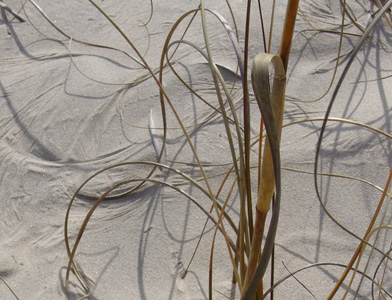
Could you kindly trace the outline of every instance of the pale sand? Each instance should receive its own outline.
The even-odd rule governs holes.
[[[161,123],[158,88],[151,78],[124,91],[125,84],[147,73],[122,52],[79,44],[75,40],[110,46],[135,56],[135,53],[108,21],[87,1],[57,1],[39,0],[38,4],[60,29],[73,38],[72,43],[53,28],[27,0],[25,8],[30,21],[21,23],[8,13],[0,18],[0,273],[20,299],[65,299],[64,282],[68,259],[64,242],[64,217],[73,192],[93,173],[113,164],[131,161],[155,161],[155,154],[148,128],[151,108],[157,126]],[[129,197],[102,203],[92,217],[76,254],[76,262],[90,280],[93,299],[207,299],[209,258],[214,227],[209,224],[193,263],[185,279],[179,277],[190,260],[205,220],[205,215],[183,196],[169,187],[149,184]],[[321,121],[312,121],[284,128],[282,138],[282,208],[276,244],[276,281],[287,275],[283,262],[291,273],[315,262],[348,263],[359,242],[336,225],[323,211],[317,199],[312,175],[289,171],[287,167],[313,172],[316,145]],[[362,83],[355,82],[391,75],[391,28],[384,19],[360,52],[343,85],[330,116],[362,122],[391,133],[391,79]],[[391,140],[366,128],[330,121],[325,134],[320,159],[320,171],[357,177],[384,188],[391,164]],[[289,66],[287,92],[289,98],[312,100],[322,95],[329,86],[338,49],[339,34],[305,31],[312,28],[298,15]],[[141,51],[152,68],[158,67],[164,41],[173,24],[184,12],[197,7],[198,1],[154,1],[154,16],[146,29],[136,25],[149,18],[149,1],[120,1],[106,0],[97,2],[119,25]],[[231,159],[224,126],[218,117],[203,126],[194,126],[205,120],[211,110],[182,86],[171,71],[165,71],[164,87],[187,126],[202,162],[223,165],[205,167],[209,176],[227,171]],[[325,204],[336,219],[357,235],[363,235],[382,193],[366,183],[346,179],[325,177],[318,180]],[[214,105],[218,104],[207,62],[191,47],[182,44],[174,67],[186,81]],[[195,178],[201,178],[199,169],[192,164],[195,160],[171,111],[167,105],[169,127],[178,129],[168,131],[167,164]],[[319,299],[325,299],[342,272],[342,267],[325,266],[300,272],[296,277]],[[222,236],[218,234],[214,259],[214,284],[213,299],[226,299],[219,293],[234,296],[231,285],[232,268]],[[299,5],[316,27],[336,31],[341,21],[339,5],[328,1],[307,1]],[[209,15],[208,32],[216,62],[235,71],[236,59],[227,35],[217,19]],[[120,180],[145,176],[151,167],[132,165],[101,175],[83,190],[85,194],[99,194]],[[314,117],[323,117],[331,95],[331,90],[324,99],[316,102],[286,101],[284,123]],[[77,198],[71,210],[69,236],[72,244],[87,212],[94,202]],[[275,299],[311,299],[312,295],[291,277],[275,290]],[[254,13],[251,29],[250,59],[262,50],[256,2],[252,1]],[[286,1],[278,1],[271,52],[278,53]],[[240,43],[243,48],[246,1],[234,0],[232,4],[240,34]],[[361,5],[349,2],[360,24],[365,27],[369,23],[371,1],[360,1]],[[199,14],[185,39],[204,47]],[[208,210],[211,206],[208,198],[193,186],[178,185]],[[234,26],[224,1],[207,1],[206,6],[218,11]],[[72,274],[70,280],[71,300],[84,295],[80,284]],[[391,241],[390,230],[383,230],[377,246],[387,252]],[[253,137],[257,131],[260,114],[252,93],[252,115]],[[183,182],[179,175],[157,171],[156,177],[170,183]],[[342,54],[346,55],[359,38],[354,36],[344,36]],[[366,274],[372,276],[383,256],[375,252]],[[369,280],[364,279],[359,299],[371,299],[371,290]],[[0,281],[0,300],[15,299]],[[384,288],[392,293],[391,267],[384,278]],[[4,1],[25,18],[20,1]],[[237,220],[239,201],[230,201],[230,214]],[[210,178],[215,193],[224,176]],[[233,72],[222,70],[228,82],[234,82]],[[268,29],[270,7],[265,7],[265,24]],[[392,215],[389,208],[384,223],[390,225]],[[238,83],[235,99],[240,101],[241,89]],[[343,59],[337,72],[339,77],[346,63]],[[63,44],[46,39],[43,35],[62,40]],[[359,33],[358,29],[351,27],[347,31]],[[348,296],[352,300],[356,284]],[[366,254],[360,269],[365,267]],[[254,154],[252,164],[257,162]]]

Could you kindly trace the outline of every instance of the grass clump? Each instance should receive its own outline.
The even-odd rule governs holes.
[[[265,10],[258,0],[262,52],[254,57],[250,70],[250,59],[251,25],[257,22],[252,18],[253,2],[247,0],[243,36],[237,26],[236,13],[226,1],[229,22],[221,13],[209,9],[205,1],[201,0],[199,6],[182,14],[171,27],[163,46],[158,67],[152,68],[145,56],[125,31],[102,7],[92,0],[88,0],[122,37],[132,50],[133,56],[123,50],[74,39],[59,28],[34,1],[28,0],[45,19],[70,43],[82,44],[88,47],[103,48],[123,53],[138,64],[144,72],[132,82],[124,85],[121,95],[124,99],[127,91],[142,82],[153,80],[159,92],[159,108],[162,119],[162,128],[156,127],[151,110],[149,129],[156,153],[156,161],[131,161],[111,165],[94,173],[76,191],[69,204],[65,220],[65,243],[69,260],[66,270],[64,285],[66,297],[71,298],[70,285],[74,274],[85,294],[79,299],[87,299],[92,293],[91,283],[76,262],[77,251],[87,226],[97,209],[105,200],[124,199],[147,186],[158,185],[174,191],[192,203],[206,216],[192,257],[180,276],[183,280],[192,268],[192,262],[207,231],[209,224],[213,225],[209,262],[208,299],[214,299],[214,276],[217,239],[220,234],[227,249],[228,264],[232,265],[233,274],[232,279],[238,290],[225,297],[246,300],[274,298],[274,290],[291,278],[296,280],[314,299],[318,297],[296,276],[310,269],[336,267],[344,270],[326,299],[334,299],[340,289],[345,289],[344,298],[350,293],[357,297],[364,280],[371,282],[372,288],[378,287],[379,300],[391,295],[389,290],[384,287],[389,269],[390,249],[380,249],[376,244],[382,233],[390,229],[390,225],[385,223],[390,194],[389,189],[392,170],[383,189],[366,180],[352,176],[321,171],[322,143],[330,123],[349,124],[356,128],[364,128],[390,139],[390,133],[362,122],[331,116],[332,110],[344,80],[359,51],[366,41],[373,38],[372,34],[374,27],[384,17],[390,23],[387,13],[392,0],[382,5],[377,2],[380,8],[366,28],[360,25],[346,1],[341,1],[341,22],[325,33],[339,35],[339,47],[330,84],[325,87],[326,93],[312,102],[325,99],[331,87],[334,91],[323,116],[309,117],[284,124],[285,103],[290,99],[286,99],[286,84],[290,77],[289,59],[297,14],[308,23],[314,32],[323,32],[312,25],[313,18],[299,8],[299,1],[289,0],[285,17],[278,20],[275,15],[275,3],[272,4],[270,30],[265,33]],[[359,245],[347,265],[334,262],[322,263],[318,262],[299,268],[288,275],[276,274],[275,251],[282,196],[282,169],[296,174],[314,174],[315,195],[324,214],[358,241]],[[324,200],[320,185],[321,178],[340,178],[374,187],[382,193],[369,224],[363,224],[364,234],[360,235],[353,232],[345,226],[331,213]],[[320,122],[322,127],[316,127],[317,139],[313,172],[286,167],[282,167],[280,146],[282,134],[288,127]],[[224,128],[227,141],[226,159],[230,160],[229,164],[215,164],[222,174],[211,173],[212,164],[205,163],[193,137],[202,127],[217,124]],[[189,94],[208,108],[206,113],[190,125],[185,122],[177,99],[172,98],[165,79],[170,76],[176,78]],[[207,65],[210,94],[196,89],[192,81],[185,78],[178,69],[186,55],[185,49],[192,49],[198,63]],[[84,191],[98,176],[128,168],[146,168],[145,174],[134,173],[128,178],[113,183],[97,197]],[[221,26],[237,67],[231,68],[216,60],[214,44],[210,35],[211,22],[216,26]],[[74,240],[70,240],[70,216],[73,205],[80,198],[87,198],[93,201]],[[168,155],[172,129],[181,132],[182,142],[189,150],[191,161],[182,162]],[[368,265],[360,271],[360,265],[365,253],[370,248],[369,260],[377,252],[382,258],[374,275],[370,275]],[[356,44],[345,57],[341,57],[341,49],[345,36],[360,36]],[[281,38],[279,54],[271,54],[272,39],[276,34],[276,24],[282,25],[283,30]],[[147,28],[149,23],[153,21],[154,6],[152,2],[149,19],[141,24]],[[197,196],[187,192],[184,187],[190,186],[197,191]],[[346,32],[347,26],[355,27],[359,33]],[[126,115],[122,106],[119,114],[125,122]],[[293,103],[308,103],[313,101],[294,99]],[[192,38],[196,28],[202,38]],[[382,279],[376,279],[376,275],[383,268]],[[348,286],[346,278],[351,271],[352,277]],[[192,174],[188,174],[185,167],[192,166]],[[338,72],[338,67],[344,63],[343,72]],[[268,270],[271,274],[270,278],[265,277]],[[356,290],[352,286],[359,280]],[[162,130],[161,138],[156,130]],[[334,86],[335,76],[338,80]]]

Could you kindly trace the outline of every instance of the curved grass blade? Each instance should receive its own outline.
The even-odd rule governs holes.
[[[217,222],[212,215],[199,204],[198,201],[184,191],[177,187],[167,182],[159,180],[148,178],[137,178],[121,182],[115,185],[109,189],[96,201],[87,214],[80,229],[73,246],[72,249],[68,248],[69,254],[69,262],[67,267],[65,283],[66,297],[69,298],[69,280],[71,269],[74,271],[80,281],[84,283],[86,291],[90,293],[88,286],[85,279],[82,275],[78,270],[74,261],[76,251],[82,238],[84,232],[86,227],[94,212],[101,202],[112,192],[123,185],[127,185],[131,183],[140,182],[151,182],[156,184],[160,184],[171,188],[183,195],[188,199],[194,203],[200,210],[204,212],[213,223],[217,225],[218,229],[224,234],[222,226],[219,226]],[[233,242],[226,236],[231,248],[235,250],[236,248]],[[72,201],[69,206],[67,214],[67,222],[68,220],[68,213],[73,201]],[[68,242],[68,232],[66,238]],[[75,198],[71,199],[74,200]]]
[[[236,126],[238,143],[240,168],[236,167],[236,171],[239,180],[238,180],[240,199],[240,210],[239,233],[238,238],[240,242],[239,245],[239,260],[241,277],[245,276],[245,252],[248,252],[249,246],[249,237],[246,222],[245,208],[246,190],[246,164],[243,145],[241,133],[238,125]],[[218,79],[220,75],[219,71],[215,66],[210,48],[209,39],[207,29],[205,9],[204,4],[204,0],[201,0],[201,10],[203,34],[209,63],[210,63],[211,71],[216,92],[224,119],[227,134],[228,134],[230,146],[233,158],[233,162],[237,161],[234,150],[230,129],[228,125],[227,119],[220,90],[218,83]],[[222,83],[225,93],[229,100],[229,104],[234,118],[236,120],[236,124],[240,124],[238,123],[234,107],[227,90],[226,86]],[[210,292],[212,288],[210,285]],[[246,134],[246,127],[245,132]]]
[[[349,283],[347,286],[345,293],[342,299],[342,300],[346,299],[346,298],[351,287],[354,281],[355,277],[358,272],[360,263],[364,252],[366,248],[367,244],[363,243],[361,250],[359,255]],[[379,235],[380,229],[392,229],[392,225],[383,224],[372,229],[369,233],[364,239],[368,244],[369,240],[375,232],[376,232],[377,237]],[[354,298],[358,297],[360,287],[364,278],[364,274],[366,274],[367,268],[370,261],[371,254],[370,252],[368,261],[363,271],[361,272],[363,273],[357,288]],[[371,252],[373,252],[375,243],[376,243],[377,238],[376,236],[375,242],[374,240],[372,247]],[[388,256],[383,256],[386,257]]]
[[[337,267],[346,268],[347,266],[343,264],[335,263],[316,263],[312,264],[297,270],[282,278],[275,283],[274,284],[271,288],[266,291],[262,297],[257,300],[262,300],[266,299],[269,294],[276,288],[285,281],[295,275],[303,271],[316,267],[332,266]],[[373,283],[375,283],[375,281],[368,275],[358,270],[359,274],[364,275],[367,279]],[[392,296],[389,292],[384,289],[382,290],[390,297],[392,297]],[[352,267],[351,270],[353,270]]]
[[[318,163],[321,147],[321,145],[328,120],[331,110],[341,86],[350,67],[361,47],[374,27],[379,21],[387,10],[392,4],[392,0],[389,0],[381,10],[376,15],[373,20],[366,29],[363,35],[356,45],[338,82],[330,102],[326,111],[325,118],[321,128],[316,150],[314,173],[314,181],[316,192],[320,205],[325,209],[318,186],[318,181],[317,177],[318,169]],[[342,275],[335,287],[331,292],[328,298],[329,300],[333,298],[337,291],[340,287],[346,277],[348,272],[359,254],[363,240],[343,226],[327,211],[326,212],[330,219],[347,232],[361,240],[360,246],[359,246],[346,270]],[[392,169],[383,196],[380,201],[373,218],[369,226],[365,235],[366,236],[372,228],[381,206],[387,189],[392,176]]]
[[[207,185],[207,187],[211,192],[211,196],[210,197],[213,202],[215,208],[218,215],[220,214],[219,209],[217,209],[216,201],[211,191],[209,185],[208,180],[201,165],[194,148],[184,127],[180,121],[180,119],[170,101],[168,101],[169,104],[176,117],[179,121],[184,133],[185,137],[186,137],[191,148],[195,156],[203,176],[204,180]],[[211,68],[218,97],[221,108],[223,101],[220,93],[220,89],[217,83],[218,79],[224,89],[226,95],[229,100],[230,98],[230,94],[220,73],[215,64],[212,63]],[[169,34],[165,44],[161,61],[161,65],[163,65],[163,59],[166,55],[169,44],[170,39],[174,31],[178,25],[185,17],[192,12],[188,12],[187,14],[182,16],[174,25],[170,33]],[[205,16],[203,2],[201,6],[202,16],[202,22],[205,23]],[[238,136],[241,137],[241,132],[238,128],[239,121],[236,121]],[[207,51],[208,55],[209,53],[208,39],[205,34]],[[228,101],[231,106],[232,114],[235,114],[235,110],[232,105],[232,101]],[[227,127],[227,118],[224,118],[225,123]],[[203,25],[205,29],[205,24]],[[162,78],[162,76],[159,77]],[[236,161],[236,159],[233,160]]]
[[[145,67],[145,64],[144,64],[126,52],[109,46],[101,45],[96,44],[83,41],[73,38],[66,33],[58,27],[42,9],[34,0],[28,0],[38,11],[49,23],[52,27],[62,35],[68,39],[66,40],[72,40],[79,43],[90,46],[106,49],[118,51],[124,54],[143,67]],[[41,32],[34,26],[34,28],[44,36],[51,40],[57,41],[61,42],[62,41],[47,36],[45,35]],[[29,20],[31,24],[33,23]]]
[[[252,70],[252,83],[256,98],[262,115],[268,138],[265,142],[262,173],[258,195],[258,199],[256,207],[256,219],[254,235],[248,269],[245,280],[244,291],[241,299],[246,300],[253,298],[261,283],[269,261],[271,256],[278,223],[280,206],[280,190],[281,186],[280,179],[280,152],[279,148],[280,140],[280,133],[283,115],[285,84],[286,79],[283,62],[279,56],[270,54],[260,53],[255,58]],[[274,207],[272,212],[271,221],[264,248],[260,256],[260,248],[264,230],[264,225],[274,191],[276,196]],[[274,66],[275,72],[274,80],[271,93],[269,86],[270,75],[269,70],[270,63]]]
[[[379,264],[377,266],[374,272],[373,278],[373,282],[371,292],[373,298],[374,296],[374,286],[376,285],[375,280],[374,280],[381,266],[385,259],[390,259],[392,250],[392,247],[381,260]],[[383,283],[386,270],[387,266],[387,262],[385,262],[385,266],[383,274],[383,276],[381,284],[377,284],[377,285],[379,289],[379,294],[378,299],[382,298],[381,297],[381,293],[385,291],[384,290],[382,287],[382,283]],[[387,293],[387,294],[391,299],[392,297],[391,295]],[[387,298],[383,295],[382,295],[385,300]]]

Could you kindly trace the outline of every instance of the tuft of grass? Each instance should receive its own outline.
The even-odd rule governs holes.
[[[269,295],[273,298],[273,290],[285,280],[306,269],[329,264],[317,264],[292,272],[286,277],[274,284],[274,242],[278,226],[281,188],[280,172],[281,168],[279,147],[282,127],[285,96],[286,76],[298,5],[298,1],[288,1],[287,10],[279,55],[261,53],[255,57],[252,72],[252,85],[262,118],[259,134],[257,193],[255,209],[253,207],[251,184],[254,180],[251,174],[251,149],[256,143],[251,144],[251,136],[248,82],[248,53],[251,0],[247,4],[247,15],[243,53],[238,41],[238,32],[233,30],[221,14],[207,9],[203,0],[198,8],[184,13],[174,24],[168,35],[163,49],[158,73],[149,66],[132,42],[115,22],[93,1],[89,0],[113,25],[130,45],[159,87],[161,108],[163,123],[163,147],[156,147],[158,162],[163,157],[167,132],[166,109],[170,109],[183,133],[192,152],[201,175],[200,179],[196,180],[166,165],[150,162],[129,162],[129,164],[145,164],[154,166],[148,177],[119,182],[98,198],[85,219],[72,248],[68,244],[67,219],[73,202],[86,184],[101,172],[121,166],[120,164],[104,169],[90,177],[77,191],[71,202],[67,213],[65,238],[69,257],[66,280],[68,286],[70,273],[72,269],[89,295],[90,288],[74,262],[76,251],[86,226],[98,205],[119,187],[136,182],[140,182],[132,192],[148,182],[167,186],[179,192],[197,205],[208,216],[199,239],[201,239],[208,221],[212,221],[215,226],[211,247],[209,275],[209,299],[213,298],[214,249],[216,236],[219,231],[223,235],[233,269],[233,282],[237,283],[242,300],[263,299]],[[212,113],[206,120],[221,118],[225,127],[231,154],[232,164],[217,192],[213,191],[209,179],[188,131],[163,85],[166,66],[170,69],[190,92],[212,108]],[[238,106],[233,99],[231,90],[224,79],[211,51],[207,22],[207,14],[215,16],[222,25],[229,38],[237,59],[242,88],[243,123],[238,114]],[[219,106],[215,107],[207,100],[184,81],[176,71],[171,61],[181,46],[191,47],[207,61],[210,67],[210,72]],[[338,91],[349,68],[362,43],[369,35],[372,28],[386,11],[388,3],[361,35],[361,39],[350,55],[348,62],[339,80],[333,96],[324,118],[318,119],[323,121],[317,146],[314,173],[316,192],[326,213],[334,220],[322,203],[318,188],[318,158],[326,124],[330,121],[347,122],[368,128],[367,124],[329,117],[330,112]],[[198,200],[168,182],[150,178],[157,167],[179,174],[188,182],[202,191],[211,202],[210,210],[198,205]],[[347,266],[331,263],[346,269],[341,278],[328,299],[332,299],[350,270],[369,278],[366,274],[353,267],[354,262],[364,250],[370,236],[384,227],[381,225],[375,230],[372,222],[351,261]],[[187,31],[199,14],[205,44],[203,48],[186,39]],[[238,223],[226,212],[227,206],[235,190],[238,190],[240,211]],[[263,280],[270,261],[272,273],[271,287],[264,293]],[[236,175],[222,204],[218,201],[221,192],[232,174]],[[187,23],[180,39],[172,41],[173,37],[185,21]],[[342,10],[358,28],[358,25],[348,11],[344,1]],[[343,16],[340,34],[341,45],[345,25]],[[387,193],[388,181],[379,205],[380,208]],[[271,23],[268,45],[270,50],[273,25]],[[272,205],[272,214],[267,227],[266,221]],[[182,276],[183,279],[191,265],[191,261]],[[316,118],[293,122],[315,121]],[[339,63],[337,59],[333,78]],[[327,91],[323,96],[327,94],[333,83],[333,79]],[[268,48],[264,34],[264,47]],[[227,224],[234,236],[229,234]],[[262,144],[262,136],[267,137]],[[269,231],[265,237],[265,228]],[[378,209],[374,218],[378,216]],[[262,246],[263,237],[265,241]],[[333,174],[323,174],[329,176]]]
[[[283,125],[286,85],[291,47],[298,10],[315,31],[321,31],[313,26],[309,17],[300,10],[298,0],[288,0],[285,20],[275,20],[275,2],[271,14],[270,31],[266,34],[261,1],[258,5],[264,52],[255,56],[250,77],[248,68],[250,57],[249,52],[252,0],[247,0],[244,36],[244,45],[240,44],[240,35],[233,10],[228,1],[227,6],[231,18],[229,23],[221,13],[208,9],[204,0],[195,8],[186,12],[175,21],[168,34],[163,47],[158,68],[153,69],[138,47],[114,20],[94,0],[88,0],[122,36],[134,52],[134,56],[115,48],[74,39],[57,26],[35,1],[28,0],[49,23],[65,40],[55,40],[67,45],[72,60],[71,43],[79,43],[89,47],[103,48],[122,53],[141,67],[144,73],[134,81],[124,84],[124,92],[132,86],[148,79],[153,79],[159,91],[159,107],[163,122],[161,145],[151,115],[150,128],[157,156],[157,161],[131,161],[109,166],[88,177],[78,188],[71,199],[65,216],[64,231],[65,247],[69,258],[65,278],[65,297],[70,298],[69,288],[72,274],[76,277],[85,293],[81,300],[91,296],[92,285],[76,261],[78,248],[88,225],[97,208],[103,201],[125,197],[147,185],[161,185],[175,191],[192,203],[206,216],[194,255],[210,221],[214,226],[209,259],[208,299],[213,299],[214,283],[214,259],[217,234],[222,234],[233,271],[233,281],[237,284],[241,300],[247,300],[273,298],[273,290],[292,277],[315,298],[314,294],[295,276],[302,271],[323,266],[334,266],[344,269],[340,278],[327,299],[333,299],[351,271],[351,280],[346,289],[344,297],[349,293],[357,275],[361,275],[360,284],[365,278],[379,287],[379,298],[391,297],[390,292],[383,287],[391,250],[378,249],[375,242],[370,242],[371,238],[378,239],[381,231],[391,229],[391,225],[385,225],[385,210],[380,222],[376,225],[383,206],[390,201],[391,191],[388,192],[392,178],[392,169],[384,188],[364,180],[339,174],[319,173],[319,159],[326,128],[329,122],[346,123],[371,130],[390,139],[389,133],[360,122],[330,116],[335,101],[348,71],[365,40],[369,38],[374,27],[384,15],[390,25],[390,18],[385,14],[392,4],[390,0],[383,6],[377,1],[380,9],[366,28],[362,27],[351,13],[345,1],[341,1],[343,15],[339,30],[329,30],[335,34],[339,34],[339,47],[332,79],[324,94],[318,100],[327,95],[334,82],[340,63],[342,39],[346,34],[345,15],[360,32],[360,40],[347,57],[346,65],[338,80],[324,117],[302,119]],[[280,137],[285,127],[307,122],[322,121],[316,149],[313,175],[316,195],[325,213],[340,227],[359,240],[359,244],[350,261],[346,265],[335,263],[316,263],[291,272],[286,276],[275,274],[274,250],[280,212],[282,183],[281,178]],[[230,166],[226,171],[218,188],[214,188],[206,166],[201,159],[191,136],[199,128],[186,126],[164,84],[167,72],[172,73],[189,92],[209,107],[210,112],[198,126],[218,120],[224,124],[230,154]],[[364,227],[365,233],[362,238],[350,231],[338,222],[324,204],[319,187],[319,176],[328,176],[360,181],[381,190],[382,194],[370,223]],[[176,70],[176,60],[182,47],[191,48],[209,67],[209,74],[217,105],[185,81]],[[168,110],[175,119],[192,153],[198,172],[196,178],[174,167],[174,161],[165,158],[168,129]],[[98,176],[125,166],[149,167],[147,176],[138,176],[115,183],[99,196],[85,195],[83,189]],[[237,70],[228,69],[215,60],[208,24],[208,17],[213,17],[227,36],[237,62]],[[70,241],[69,220],[72,207],[80,196],[94,200],[82,222],[75,239]],[[373,252],[381,253],[385,262],[383,277],[379,280],[358,268],[367,247],[371,248],[371,256]],[[270,54],[275,22],[284,23],[279,55]],[[251,101],[257,101],[261,121],[256,135],[251,127],[251,118],[255,117],[250,108]],[[201,23],[199,31],[203,38],[201,46],[190,39],[188,32],[199,17]],[[203,207],[201,201],[182,189],[181,184],[187,184],[198,190],[202,196],[209,200],[210,207]],[[238,202],[239,215],[231,214],[227,207],[233,198]],[[232,83],[226,82],[221,70],[229,71],[236,80]],[[154,8],[150,1],[151,12],[146,22],[141,21],[142,26],[147,26],[153,18]],[[270,287],[265,287],[267,267],[271,270]],[[188,270],[192,268],[193,256],[181,277],[185,278]],[[180,177],[182,181],[180,185],[171,181],[171,176]],[[2,281],[18,300],[16,295],[1,277]],[[253,95],[250,90],[249,77],[253,88]],[[236,98],[238,90],[241,95],[240,99]],[[158,171],[165,176],[155,176]],[[301,170],[290,170],[294,172],[306,172]],[[277,282],[273,281],[276,276],[280,278]],[[381,261],[377,270],[383,267]],[[251,165],[256,159],[257,165]],[[125,118],[121,110],[121,117]]]

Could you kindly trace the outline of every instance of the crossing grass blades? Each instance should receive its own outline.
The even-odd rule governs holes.
[[[305,270],[322,266],[334,265],[343,268],[341,277],[327,299],[333,299],[339,289],[349,290],[356,275],[360,274],[375,283],[375,278],[358,270],[358,265],[367,246],[384,254],[386,262],[390,260],[390,250],[384,251],[376,248],[369,243],[370,238],[381,230],[390,229],[390,225],[375,225],[383,204],[390,200],[388,190],[392,176],[392,169],[370,224],[364,226],[365,234],[358,238],[358,248],[347,265],[339,265],[333,262],[313,264],[292,272],[285,277],[280,274],[274,274],[274,244],[279,222],[282,183],[281,179],[280,140],[282,129],[295,123],[282,125],[285,102],[285,94],[291,46],[299,4],[299,0],[288,0],[285,20],[274,20],[274,11],[271,12],[271,21],[284,23],[279,54],[269,53],[273,25],[269,34],[265,33],[262,15],[260,15],[265,48],[253,59],[253,67],[249,71],[249,34],[251,22],[257,22],[251,18],[251,11],[257,7],[254,1],[247,1],[244,43],[240,45],[237,27],[233,29],[222,15],[207,8],[203,0],[198,7],[183,14],[173,25],[168,35],[161,56],[160,69],[152,69],[135,44],[100,6],[92,0],[88,0],[114,27],[130,46],[146,71],[146,75],[141,80],[153,79],[160,91],[160,107],[163,123],[163,137],[161,146],[156,141],[157,161],[136,161],[113,165],[98,171],[81,184],[70,201],[65,220],[65,244],[69,259],[65,281],[66,295],[68,299],[71,274],[75,275],[85,292],[81,299],[87,299],[91,294],[91,285],[76,263],[77,251],[87,225],[99,205],[104,201],[129,195],[148,184],[160,185],[175,190],[198,207],[206,216],[205,228],[210,221],[215,227],[210,254],[208,299],[213,299],[214,282],[213,271],[215,267],[213,263],[215,238],[219,234],[224,237],[233,271],[233,281],[237,286],[240,299],[247,300],[273,298],[273,290],[288,279]],[[209,178],[190,135],[190,130],[183,122],[164,86],[165,72],[169,68],[194,96],[211,106],[211,113],[205,120],[220,119],[224,123],[232,163],[217,191],[212,188]],[[147,177],[131,179],[117,183],[95,199],[80,228],[75,240],[71,242],[69,236],[69,217],[73,204],[83,192],[83,188],[99,175],[122,166],[147,166],[151,169]],[[327,215],[341,226],[323,203],[318,182],[320,176],[337,176],[332,174],[319,174],[319,157],[326,127],[329,122],[350,123],[392,138],[388,133],[358,122],[330,117],[331,111],[346,75],[359,50],[374,28],[391,6],[392,0],[388,0],[377,12],[348,57],[327,108],[324,118],[303,120],[299,122],[322,121],[317,145],[313,172],[316,194]],[[181,46],[190,47],[208,63],[210,77],[214,86],[218,103],[216,107],[185,82],[175,70],[172,59]],[[227,33],[238,64],[237,76],[243,93],[239,103],[234,100],[231,87],[225,80],[221,72],[222,66],[215,62],[210,46],[207,22],[207,15],[213,16]],[[165,145],[168,127],[166,117],[168,109],[174,115],[187,141],[202,178],[194,178],[161,162],[165,162]],[[211,203],[211,207],[202,207],[197,199],[183,191],[179,186],[170,182],[171,173],[181,177],[184,181],[198,189]],[[205,42],[202,48],[187,39],[187,31],[196,18],[201,18],[200,32]],[[250,101],[257,101],[261,117],[258,139],[252,137],[251,125]],[[238,194],[239,218],[230,215],[227,207],[233,194]],[[28,1],[66,38],[70,39],[33,0]],[[345,2],[341,0],[343,16],[340,37],[344,36],[344,18],[354,22]],[[383,300],[390,297],[391,291],[383,289],[382,282],[376,282]],[[166,180],[154,178],[155,171],[168,173]],[[270,286],[264,284],[268,268],[275,280],[269,280]],[[232,25],[236,24],[235,15],[227,1]],[[183,279],[192,267],[192,258],[182,275]],[[252,165],[252,156],[256,153],[258,165]],[[220,194],[225,187],[228,191],[223,200]],[[183,38],[173,40],[181,29]],[[350,271],[353,275],[349,284],[346,279]],[[152,1],[150,21],[154,13]],[[265,13],[259,0],[260,12]],[[158,138],[152,130],[152,139]],[[84,43],[73,39],[73,43]],[[204,229],[199,236],[203,239]],[[247,81],[251,77],[251,86]]]

